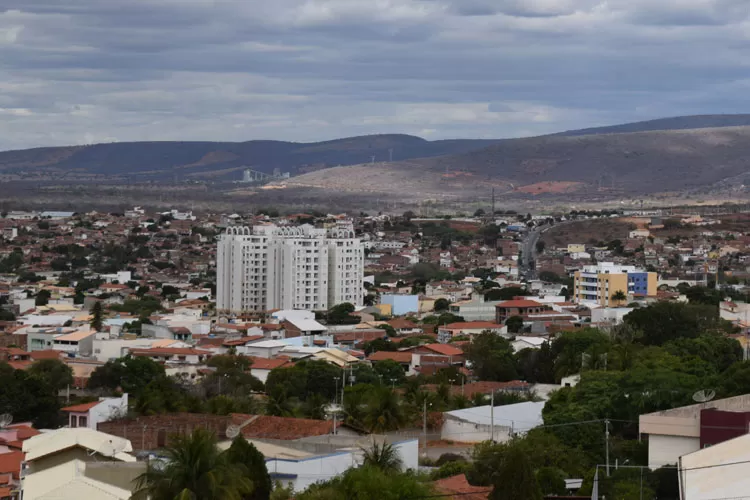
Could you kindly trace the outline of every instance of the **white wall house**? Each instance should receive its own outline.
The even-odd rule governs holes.
[[[277,479],[284,484],[291,484],[296,492],[302,491],[314,483],[329,480],[353,467],[359,467],[362,463],[362,450],[356,448],[343,449],[332,453],[300,458],[271,458],[266,461],[268,471],[273,479]],[[417,438],[392,444],[402,461],[404,469],[418,469],[419,442]]]
[[[361,305],[363,298],[364,253],[361,241],[355,237],[353,226],[349,222],[327,229],[304,225],[295,227],[269,225],[249,227],[230,227],[220,238],[217,251],[217,306],[218,310],[241,311],[265,311],[277,309],[323,310],[344,302]]]
[[[26,464],[22,485],[24,500],[41,500],[45,499],[74,500],[93,499],[110,500],[126,500],[131,497],[132,491],[89,477],[86,470],[89,465],[96,465],[107,462],[111,467],[136,465],[136,458],[128,453],[132,451],[131,441],[87,428],[64,428],[43,433],[24,441],[23,446]]]
[[[678,475],[681,500],[745,499],[750,491],[750,476],[748,469],[748,462],[750,462],[750,435],[745,435],[721,443],[686,454],[680,457],[678,465]]]
[[[639,416],[639,434],[648,435],[648,466],[655,469],[663,466],[677,463],[679,457],[701,449],[701,411],[708,409],[736,412],[750,412],[750,394],[744,395],[676,408],[643,415]]]
[[[498,442],[505,442],[511,439],[515,434],[522,434],[533,428],[543,424],[542,413],[545,402],[526,402],[522,403],[494,407],[494,415],[490,405],[446,412],[444,414],[444,421],[440,439],[463,442],[482,442],[490,439],[494,434],[494,440]]]
[[[79,428],[81,427],[96,430],[99,423],[127,416],[128,410],[128,394],[124,394],[120,397],[115,397],[101,398],[97,401],[62,408],[62,411],[68,414],[68,427],[73,428]]]

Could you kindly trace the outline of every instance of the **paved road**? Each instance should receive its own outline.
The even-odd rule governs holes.
[[[522,242],[521,249],[521,267],[519,270],[521,277],[525,277],[527,279],[533,279],[536,277],[536,273],[534,265],[536,258],[536,245],[541,235],[549,226],[545,224],[534,228],[528,232]]]

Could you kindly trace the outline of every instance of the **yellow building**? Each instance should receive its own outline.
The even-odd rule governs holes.
[[[567,247],[567,253],[579,253],[584,252],[586,251],[585,244],[568,244]]]
[[[605,262],[592,266],[586,266],[575,273],[574,278],[573,300],[578,303],[595,303],[605,307],[614,307],[624,305],[631,299],[638,296],[655,296],[657,291],[657,277],[656,273],[642,271],[632,266],[623,266]],[[626,299],[614,300],[620,291]]]

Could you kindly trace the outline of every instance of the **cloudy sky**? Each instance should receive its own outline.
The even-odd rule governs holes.
[[[410,133],[432,139],[458,137],[513,137],[682,114],[750,112],[750,9],[744,0],[0,0],[0,149],[132,140],[224,140],[277,139],[308,141],[375,133]]]

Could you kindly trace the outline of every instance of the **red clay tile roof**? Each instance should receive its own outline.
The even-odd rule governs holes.
[[[438,480],[433,483],[435,490],[445,495],[445,499],[466,500],[487,500],[491,489],[490,487],[480,486],[474,486],[469,484],[464,474],[461,474]]]
[[[152,348],[150,349],[131,349],[130,354],[137,356],[160,356],[189,355],[200,355],[204,356],[214,354],[210,351],[191,348]]]
[[[100,401],[96,401],[92,402],[86,403],[65,407],[60,410],[70,412],[75,412],[79,413],[88,412],[92,408],[100,404]]]
[[[270,370],[283,367],[291,366],[294,364],[287,358],[282,357],[280,358],[271,359],[256,357],[252,357],[252,362],[251,369]]]
[[[8,487],[3,487],[1,488],[0,489],[0,498],[10,497],[11,495],[12,489]]]
[[[371,354],[367,359],[375,362],[387,360],[391,360],[395,361],[399,363],[411,363],[412,357],[412,352],[398,352],[382,351],[378,351]]]
[[[350,342],[363,341],[368,342],[376,339],[385,338],[387,335],[385,330],[380,330],[376,331],[366,331],[356,332],[358,331],[335,333],[334,336],[334,341],[338,343],[345,342]]]
[[[10,451],[12,452],[0,454],[0,474],[5,473],[11,473],[15,479],[19,479],[21,464],[24,459],[24,453],[20,451]]]
[[[233,424],[242,426],[242,435],[247,438],[292,440],[315,436],[330,434],[333,430],[333,422],[329,421],[294,418],[290,417],[262,416],[242,414],[231,414]]]
[[[31,437],[41,434],[41,432],[34,428],[29,424],[17,424],[9,426],[9,428],[15,430],[17,434],[17,438],[20,440],[25,440]]]
[[[439,327],[440,329],[455,330],[478,329],[493,329],[502,328],[503,325],[498,324],[493,322],[483,321],[473,321],[469,322],[461,322],[451,323],[441,327]]]
[[[226,339],[225,337],[211,337],[205,336],[193,335],[193,339],[197,341],[197,346],[212,346],[217,347],[222,346]]]
[[[256,335],[254,336],[248,336],[235,339],[225,340],[221,345],[229,347],[230,346],[240,346],[244,345],[249,342],[266,338],[262,335]]]
[[[16,370],[25,370],[29,368],[33,363],[33,361],[29,360],[22,360],[20,361],[8,361],[7,364]]]
[[[388,321],[387,324],[396,329],[409,329],[416,328],[419,326],[407,319],[403,318],[399,318]]]
[[[31,352],[31,358],[35,360],[48,359],[60,359],[65,356],[65,352],[49,349],[47,350],[40,350]]]
[[[464,354],[462,350],[456,347],[449,344],[426,344],[420,347],[423,349],[428,349],[442,355],[449,356],[460,356]]]
[[[536,307],[540,307],[544,305],[538,302],[532,300],[522,299],[515,299],[502,302],[496,305],[496,308],[519,308]]]

